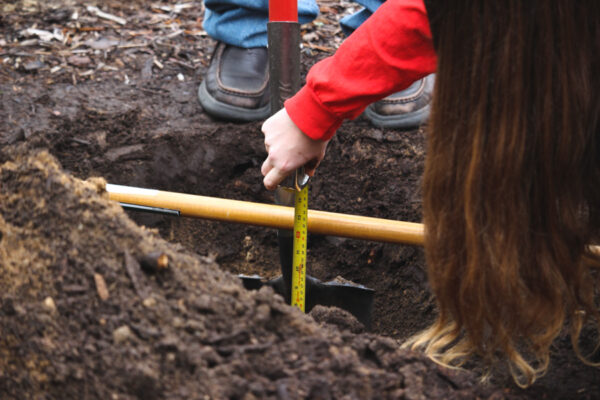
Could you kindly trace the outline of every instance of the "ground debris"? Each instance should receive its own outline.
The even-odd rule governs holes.
[[[146,286],[143,282],[141,274],[141,267],[137,259],[132,256],[128,251],[125,251],[124,256],[124,262],[125,268],[136,292],[140,298],[144,299],[148,297],[148,290]]]
[[[126,19],[101,11],[101,10],[94,6],[87,6],[86,9],[89,12],[101,18],[111,21],[115,22],[121,25],[125,25],[127,23]]]
[[[109,293],[107,288],[106,283],[101,274],[95,273],[94,275],[94,279],[96,287],[97,293],[101,300],[105,301],[109,299]]]
[[[169,259],[167,254],[163,252],[157,251],[159,252],[151,252],[147,254],[142,255],[139,260],[141,266],[144,271],[151,273],[159,272],[164,271],[168,268],[169,263]]]
[[[187,80],[199,65],[207,65],[208,54],[198,54],[194,47],[200,42],[203,47],[211,42],[201,24],[204,9],[201,1],[172,4],[140,4],[136,13],[131,14],[131,7],[125,3],[109,2],[101,6],[69,3],[65,0],[63,6],[58,8],[52,3],[36,2],[34,7],[23,5],[5,5],[0,22],[13,28],[4,32],[0,31],[0,61],[1,66],[14,70],[22,68],[28,71],[46,70],[56,75],[53,80],[69,83],[118,77],[123,78],[125,62],[130,62],[139,53],[151,54],[157,69],[167,65],[174,76],[180,74]],[[94,72],[77,73],[77,68],[92,67]],[[165,52],[155,46],[160,42],[162,47],[168,47],[177,50]],[[104,68],[104,74],[97,74],[100,68]],[[45,60],[33,60],[41,55]],[[129,75],[129,82],[137,78]]]
[[[46,297],[43,302],[43,306],[45,310],[51,313],[53,313],[57,311],[56,305],[52,297]]]

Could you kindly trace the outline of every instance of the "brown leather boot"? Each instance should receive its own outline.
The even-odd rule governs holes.
[[[232,121],[252,121],[266,119],[270,113],[268,82],[268,56],[267,49],[263,47],[246,49],[219,42],[214,51],[209,68],[199,88],[198,93],[199,100],[205,111],[210,115]]]
[[[417,127],[427,121],[429,115],[430,105],[435,79],[435,73],[415,82],[405,90],[393,94],[368,106],[363,114],[370,120],[372,124],[378,127],[407,129]]]

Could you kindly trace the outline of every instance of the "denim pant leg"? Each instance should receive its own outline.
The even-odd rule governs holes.
[[[356,2],[365,7],[359,11],[355,13],[345,17],[340,20],[340,24],[342,29],[344,33],[348,36],[355,30],[368,18],[372,15],[372,13],[386,0],[356,0]]]
[[[203,25],[206,32],[214,39],[232,45],[245,48],[260,47],[267,47],[268,0],[205,0],[205,13]],[[299,20],[301,24],[310,22],[316,18],[319,12],[319,8],[315,0],[298,0],[298,7]]]

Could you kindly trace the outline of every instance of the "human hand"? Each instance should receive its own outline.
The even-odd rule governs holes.
[[[262,128],[265,138],[265,145],[268,155],[261,168],[261,172],[264,176],[263,183],[268,190],[274,190],[287,176],[298,168],[304,166],[306,174],[310,176],[314,175],[315,170],[324,156],[328,141],[321,141],[312,139],[303,133],[293,122],[284,108],[272,116],[263,123]]]

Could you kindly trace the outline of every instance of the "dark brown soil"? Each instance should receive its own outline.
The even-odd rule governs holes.
[[[269,288],[254,293],[242,290],[235,273],[256,274],[269,278],[280,275],[276,234],[272,229],[132,212],[128,216],[101,191],[102,180],[84,183],[77,179],[100,177],[111,183],[273,204],[272,194],[264,189],[259,169],[265,155],[259,123],[237,124],[214,120],[204,114],[196,98],[196,88],[208,64],[214,42],[202,32],[202,5],[198,1],[176,11],[176,2],[100,2],[103,11],[128,19],[124,26],[92,16],[80,2],[66,0],[47,3],[26,0],[0,4],[0,140],[2,144],[0,178],[0,290],[0,398],[182,398],[320,398],[544,398],[600,398],[600,370],[585,366],[574,356],[566,336],[557,341],[548,375],[526,390],[517,389],[504,368],[499,368],[490,384],[480,385],[472,373],[444,370],[418,354],[399,349],[399,342],[427,326],[435,314],[435,302],[428,290],[422,248],[312,235],[309,244],[308,273],[327,282],[338,275],[376,290],[373,321],[370,333],[363,333],[352,318],[336,310],[314,309],[316,322],[285,305]],[[422,217],[419,187],[425,153],[423,131],[376,130],[361,118],[343,125],[311,184],[309,200],[312,209],[416,222]],[[323,17],[304,28],[303,72],[342,40],[336,22],[347,3],[320,1]],[[171,263],[167,272],[148,275],[135,260],[156,249],[168,253]],[[63,33],[64,42],[25,36],[24,30],[32,28]],[[105,280],[109,298],[101,300],[96,279]]]

